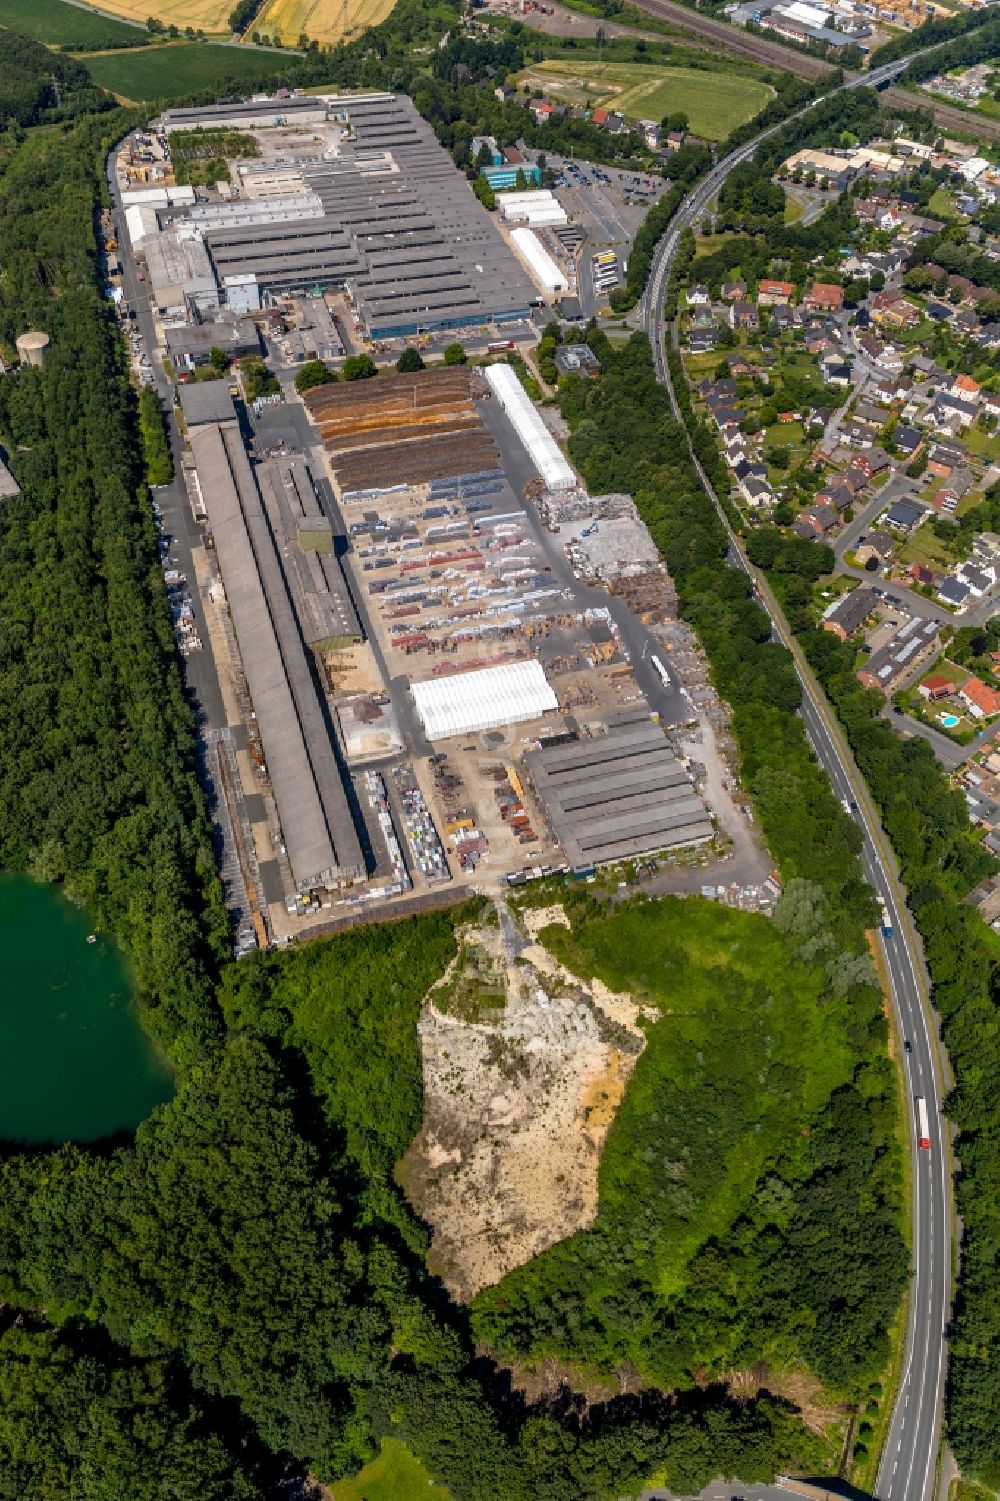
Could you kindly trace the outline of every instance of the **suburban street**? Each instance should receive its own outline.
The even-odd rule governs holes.
[[[802,717],[820,763],[827,770],[835,794],[853,808],[863,832],[862,864],[866,877],[885,906],[890,931],[879,937],[899,1036],[910,1044],[903,1057],[911,1114],[910,1154],[913,1173],[912,1278],[903,1371],[874,1491],[878,1501],[930,1501],[935,1496],[945,1374],[946,1330],[951,1298],[952,1207],[948,1161],[949,1141],[941,1110],[947,1067],[931,1002],[926,967],[893,856],[873,802],[830,707],[789,628],[764,576],[752,567],[704,473],[692,458],[730,536],[730,563],[743,569],[753,582],[754,593],[770,617],[774,634],[792,654],[803,690]],[[725,157],[689,196],[657,250],[643,304],[643,324],[651,336],[658,378],[668,389],[676,416],[680,417],[665,355],[661,311],[669,272],[683,229],[698,219],[730,171],[753,154],[772,129]],[[930,1121],[930,1151],[917,1149],[914,1096],[925,1097]],[[909,63],[902,59],[848,84],[884,87]],[[782,1489],[744,1488],[745,1496],[782,1496]],[[706,1497],[728,1494],[716,1485],[702,1494]]]

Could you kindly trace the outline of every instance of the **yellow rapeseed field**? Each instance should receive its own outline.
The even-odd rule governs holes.
[[[234,0],[163,0],[157,5],[151,5],[149,0],[100,0],[101,9],[144,23],[152,13],[165,25],[176,24],[182,31],[189,26],[210,33],[228,33],[227,19],[233,7]]]
[[[293,46],[302,33],[322,44],[335,44],[353,39],[369,26],[378,24],[390,14],[396,0],[343,0],[269,0],[250,28],[268,38],[278,38]]]

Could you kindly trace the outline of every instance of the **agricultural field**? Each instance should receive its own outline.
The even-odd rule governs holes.
[[[144,33],[135,26],[113,20],[65,0],[0,0],[0,26],[16,30],[48,45],[65,46],[82,50],[133,44],[144,39]]]
[[[632,119],[661,119],[670,113],[683,112],[688,116],[691,131],[707,140],[720,140],[758,113],[773,96],[773,89],[762,81],[737,74],[629,63],[585,61],[569,64],[562,59],[545,61],[526,70],[519,79],[555,101],[577,105],[588,104],[613,108]]]
[[[280,71],[283,59],[272,53],[202,42],[179,42],[175,44],[109,53],[86,58],[86,65],[95,81],[126,101],[141,102],[183,97],[202,90],[224,91],[229,87],[255,87],[268,84]]]
[[[252,25],[252,31],[269,40],[277,39],[294,44],[303,33],[311,40],[334,45],[353,39],[368,27],[382,23],[392,11],[395,0],[269,0]]]
[[[210,33],[230,35],[227,19],[233,7],[233,0],[167,0],[167,4],[157,7],[151,7],[147,0],[101,0],[101,8],[143,25],[152,13],[166,26],[172,24],[183,30],[188,26]]]

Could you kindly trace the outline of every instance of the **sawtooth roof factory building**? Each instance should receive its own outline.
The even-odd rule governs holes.
[[[210,525],[292,874],[301,887],[347,884],[365,877],[365,860],[308,654],[308,646],[358,634],[352,604],[337,574],[330,533],[303,462],[252,467],[245,447],[232,398],[221,381],[182,387],[181,399],[200,490]]]
[[[168,110],[162,119],[168,132],[223,126],[258,132],[262,156],[237,162],[233,174],[241,195],[223,205],[171,206],[158,222],[158,237],[197,238],[204,245],[219,291],[238,284],[245,302],[248,283],[256,282],[257,295],[345,288],[369,337],[376,340],[527,318],[538,293],[468,184],[406,95],[379,94],[301,97]],[[205,272],[202,262],[192,268],[190,244],[179,254],[152,250],[160,276],[179,261],[188,281]],[[146,235],[142,243],[147,259],[157,236]]]

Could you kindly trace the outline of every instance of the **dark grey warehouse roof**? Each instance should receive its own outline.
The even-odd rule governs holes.
[[[185,421],[189,430],[200,425],[234,421],[236,416],[235,406],[229,390],[229,380],[224,378],[218,380],[182,385],[180,389],[180,402]]]
[[[202,126],[224,126],[237,119],[256,119],[262,124],[272,123],[276,117],[291,120],[298,116],[316,115],[320,102],[313,96],[292,96],[285,98],[268,98],[247,101],[231,100],[218,104],[174,108],[165,112],[163,118],[167,131],[195,128]]]
[[[700,797],[696,794],[687,772],[673,756],[661,729],[648,718],[614,726],[595,738],[530,751],[524,760],[553,831],[573,867],[630,858],[660,850],[703,842],[713,837],[712,823]]]
[[[326,101],[330,116],[351,125],[351,133],[335,158],[312,157],[297,163],[301,178],[323,206],[322,218],[233,225],[207,229],[206,240],[218,279],[252,272],[264,288],[286,291],[347,284],[372,338],[387,336],[404,325],[476,324],[526,314],[539,293],[429,126],[406,95],[333,96]],[[287,100],[271,104],[285,115]]]
[[[195,425],[190,439],[275,799],[285,845],[295,880],[303,887],[320,883],[334,884],[364,875],[364,862],[328,727],[292,608],[288,585],[263,508],[258,488],[236,421]]]

